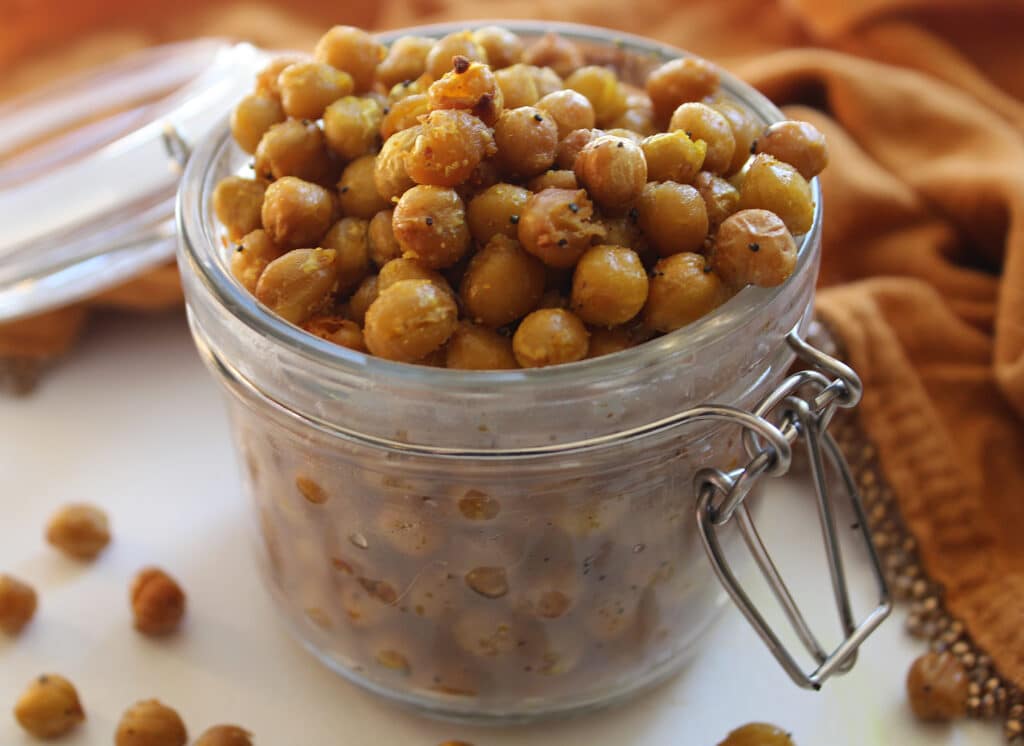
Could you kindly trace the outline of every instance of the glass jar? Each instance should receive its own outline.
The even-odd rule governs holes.
[[[393,363],[314,338],[267,311],[233,279],[209,199],[218,180],[243,169],[249,158],[233,145],[226,124],[196,147],[185,174],[178,207],[179,258],[193,333],[202,356],[224,387],[236,445],[258,526],[260,555],[270,590],[298,638],[322,661],[361,686],[436,715],[507,722],[602,706],[643,689],[676,671],[693,653],[726,598],[703,549],[695,509],[694,476],[706,466],[729,470],[748,462],[740,432],[734,425],[673,417],[706,402],[752,409],[782,381],[795,356],[785,337],[810,322],[820,245],[821,209],[817,181],[811,182],[817,207],[813,228],[802,238],[795,274],[778,288],[746,288],[712,314],[680,330],[624,352],[555,368],[498,372],[456,371]],[[632,76],[683,52],[603,30],[551,24],[509,24],[526,38],[554,29],[583,44],[591,57],[616,64]],[[722,89],[766,123],[783,118],[769,100],[726,74]],[[440,36],[464,25],[416,28],[415,33]]]

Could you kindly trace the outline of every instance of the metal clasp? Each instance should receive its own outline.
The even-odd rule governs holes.
[[[702,540],[714,570],[727,592],[794,682],[803,688],[818,689],[833,674],[846,672],[854,665],[858,648],[892,610],[889,592],[856,483],[836,442],[827,430],[836,409],[856,407],[862,393],[861,381],[851,368],[804,341],[795,328],[785,339],[808,368],[790,376],[768,395],[752,413],[761,426],[751,429],[748,419],[734,419],[743,429],[743,441],[749,460],[745,467],[729,472],[706,468],[696,475],[697,518]],[[793,446],[800,442],[806,447],[837,611],[845,637],[835,649],[827,653],[808,625],[759,536],[745,501],[754,485],[767,476],[781,476],[789,471]],[[764,577],[801,642],[818,665],[810,674],[804,671],[755,606],[734,575],[719,540],[717,530],[734,519]],[[879,596],[878,606],[860,622],[854,620],[833,509],[834,496],[827,481],[826,458],[839,475],[852,508],[869,556],[869,562]]]

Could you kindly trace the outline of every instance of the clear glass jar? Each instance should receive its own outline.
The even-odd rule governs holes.
[[[727,424],[681,424],[671,416],[706,402],[751,408],[781,381],[794,358],[784,336],[810,322],[820,243],[820,193],[812,181],[817,210],[812,230],[803,237],[795,274],[777,289],[747,288],[713,313],[688,327],[624,352],[557,368],[499,372],[464,372],[395,363],[336,346],[300,331],[262,308],[234,279],[209,200],[217,180],[243,169],[248,157],[233,145],[226,124],[197,146],[185,174],[178,207],[181,267],[195,343],[224,387],[236,444],[259,526],[260,552],[270,590],[300,640],[324,662],[359,685],[436,715],[507,722],[602,706],[638,691],[673,673],[693,654],[725,597],[700,544],[694,509],[694,474],[703,467],[734,468],[745,461],[738,428]],[[607,31],[575,26],[509,24],[526,38],[554,29],[580,42],[598,59],[623,62],[630,76],[683,52]],[[766,123],[783,118],[758,92],[726,75],[722,88]],[[460,24],[415,30],[436,37],[465,26]]]

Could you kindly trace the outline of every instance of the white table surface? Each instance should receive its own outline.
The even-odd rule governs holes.
[[[483,746],[522,744],[570,746],[713,746],[733,727],[752,720],[771,721],[792,731],[799,746],[958,746],[1000,744],[998,726],[970,721],[950,727],[924,727],[914,722],[904,701],[903,676],[922,645],[904,634],[900,608],[867,643],[854,672],[829,682],[821,693],[804,692],[792,685],[736,610],[729,607],[706,642],[706,650],[678,677],[623,707],[574,720],[498,730],[431,721],[375,699],[323,668],[287,635],[259,581],[245,533],[245,511],[217,388],[195,354],[181,313],[148,319],[102,318],[92,325],[84,341],[33,396],[19,400],[0,397],[0,568],[34,583],[42,598],[36,619],[17,640],[0,637],[0,746],[34,744],[7,714],[26,682],[41,672],[61,672],[77,684],[88,714],[88,724],[62,742],[70,746],[110,744],[120,713],[137,699],[156,697],[178,708],[194,737],[211,724],[231,721],[248,727],[263,746],[432,746],[452,738]],[[814,521],[805,483],[790,477],[770,488],[765,497],[772,510],[764,533],[784,539],[773,546],[795,587],[822,588],[801,597],[822,620],[830,605],[820,563],[809,561],[794,537],[813,533],[791,529],[791,519]],[[131,627],[126,588],[136,570],[150,563],[165,567],[182,581],[190,601],[187,625],[177,637],[159,642],[141,637]],[[111,515],[115,541],[95,564],[82,566],[59,555],[41,539],[45,520],[58,506],[72,500],[102,505]],[[852,561],[852,571],[863,576],[864,566]]]

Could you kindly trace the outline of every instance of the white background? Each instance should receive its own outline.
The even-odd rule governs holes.
[[[903,633],[901,609],[869,640],[854,671],[814,694],[793,687],[735,609],[726,610],[699,658],[677,678],[627,705],[577,720],[498,730],[430,721],[377,700],[324,669],[288,636],[264,593],[251,558],[245,500],[241,496],[218,389],[195,355],[181,314],[145,319],[104,318],[93,324],[81,345],[47,379],[33,396],[19,400],[0,397],[0,568],[34,583],[42,596],[38,616],[18,639],[0,638],[0,746],[33,744],[8,714],[23,686],[39,672],[60,672],[77,684],[88,714],[88,724],[62,743],[71,746],[110,744],[120,713],[137,699],[157,697],[179,710],[194,737],[211,724],[234,721],[253,731],[263,746],[433,746],[452,738],[481,746],[525,744],[568,746],[714,746],[732,728],[752,720],[770,721],[792,731],[798,746],[955,746],[1000,744],[999,724],[968,722],[949,727],[917,725],[905,705],[903,681],[907,667],[923,647]],[[827,620],[831,603],[820,562],[801,542],[817,532],[805,483],[790,477],[767,490],[765,533],[794,587],[811,589],[797,597],[812,608],[812,620]],[[131,576],[145,564],[162,565],[179,578],[189,595],[189,615],[182,633],[168,640],[152,641],[133,632],[126,595]],[[46,518],[69,500],[102,505],[111,515],[115,540],[95,564],[79,565],[55,553],[41,538]],[[865,566],[851,559],[851,572],[864,579]]]

